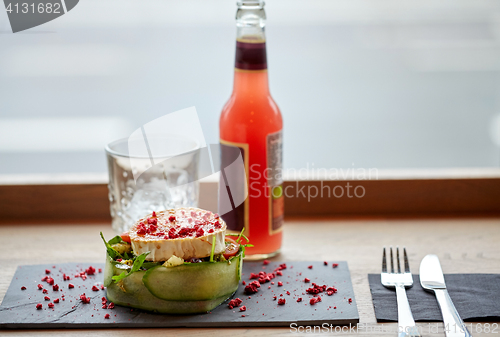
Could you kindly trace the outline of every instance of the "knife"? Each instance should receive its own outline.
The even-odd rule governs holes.
[[[445,332],[446,337],[470,337],[472,336],[466,327],[463,321],[460,317],[447,291],[441,266],[438,257],[432,254],[429,254],[424,257],[420,265],[420,281],[421,285],[425,290],[434,292],[442,314]]]

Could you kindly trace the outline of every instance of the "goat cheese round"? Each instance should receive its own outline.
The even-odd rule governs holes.
[[[215,245],[214,254],[219,254],[225,252],[225,239],[226,225],[224,221],[215,213],[197,208],[177,208],[159,212],[155,212],[141,219],[134,224],[129,232],[132,248],[136,256],[149,251],[150,253],[145,260],[153,262],[165,261],[174,255],[185,260],[192,258],[203,258],[211,255],[213,237],[215,236]]]

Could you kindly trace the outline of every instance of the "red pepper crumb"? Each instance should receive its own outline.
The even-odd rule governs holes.
[[[284,264],[280,264],[279,269],[286,269],[287,268],[286,263],[282,263]]]
[[[106,314],[104,317],[105,319],[109,319],[110,318],[110,314]]]
[[[50,308],[54,308],[54,304],[52,303],[48,303],[48,307]]]
[[[74,288],[74,285],[70,283],[69,285],[68,283],[68,288],[70,289]]]
[[[108,305],[108,309],[113,309],[115,306],[116,305],[112,302],[111,301]]]
[[[286,302],[287,301],[283,298],[280,298],[278,301],[278,305],[284,305]]]
[[[309,283],[310,281],[310,279],[309,278],[305,278],[304,281],[305,283]]]
[[[40,303],[39,303],[36,305],[36,309],[39,310],[43,309],[42,308],[42,304]]]
[[[242,301],[240,298],[234,298],[236,299],[232,299],[228,304],[229,309],[234,309],[232,308],[239,307],[241,305]]]
[[[288,291],[285,293],[288,295],[290,295],[290,292]]]
[[[336,305],[335,307],[334,305],[334,309],[337,309]]]
[[[103,296],[101,300],[103,301],[101,302],[106,302],[107,301],[106,297]]]
[[[50,297],[46,296],[45,295],[44,300],[49,301],[50,301]]]
[[[307,267],[309,268],[307,269],[312,269],[314,267],[311,265]]]
[[[281,276],[283,275],[281,271],[277,271],[276,274],[276,275]]]
[[[328,264],[328,262],[326,261],[324,261],[324,265],[327,266]]]
[[[243,280],[242,283],[242,285],[246,285],[246,281]]]
[[[310,301],[310,305],[314,305],[317,301],[317,298],[311,298]]]
[[[102,309],[107,309],[107,305],[105,303],[102,305]]]
[[[246,311],[246,306],[241,306],[239,311],[241,312]]]
[[[50,285],[54,285],[54,279],[50,277],[48,278],[47,279],[47,283]]]
[[[260,284],[258,281],[254,281],[245,286],[244,290],[246,294],[251,294],[256,293],[258,292],[258,288],[260,288]]]
[[[105,286],[104,288],[104,285],[101,285],[100,288],[102,290],[104,290]]]
[[[327,288],[327,286],[326,285],[320,286],[315,283],[312,283],[313,287],[306,289],[306,292],[310,294],[317,294],[322,292],[326,290]]]
[[[48,276],[44,276],[41,280],[43,282],[47,280]]]
[[[84,292],[81,296],[80,294],[80,299],[83,303],[87,304],[90,303],[90,299],[88,296],[87,298]]]
[[[338,264],[337,263],[333,263],[332,266],[333,268],[337,268],[338,266]]]
[[[102,268],[99,268],[98,271],[100,273],[102,273]]]
[[[59,303],[60,299],[59,301],[59,298],[57,298],[52,301],[55,303]]]
[[[85,270],[86,274],[89,275],[94,275],[96,271],[96,269],[94,267],[90,266],[89,267],[89,268]]]
[[[22,285],[21,290],[26,290],[27,289],[24,285],[23,287]]]
[[[268,289],[271,289],[271,286],[268,286]]]
[[[39,290],[42,290],[43,288],[42,284],[38,284],[37,286]]]
[[[175,216],[170,216],[169,219],[170,222],[174,222],[176,220]]]
[[[53,289],[54,291],[58,291],[59,289],[59,287],[56,283],[54,286],[53,284]]]
[[[47,289],[43,289],[42,292],[42,293],[47,294],[48,292],[48,290]]]
[[[337,292],[337,289],[334,287],[330,287],[326,289],[327,295],[330,296]]]
[[[93,287],[92,285],[92,291],[99,291],[99,288],[98,287],[94,285]]]
[[[268,265],[270,262],[268,260],[264,260],[263,263],[263,265]]]
[[[300,296],[297,300],[297,302],[302,302],[302,298]]]
[[[277,298],[277,296],[273,296],[273,300],[276,300]]]
[[[349,298],[348,301],[348,303],[352,303],[352,298]]]
[[[274,285],[275,283],[276,282],[271,282],[271,285]]]
[[[46,274],[50,274],[51,271],[48,269],[46,269],[45,272]]]
[[[279,281],[278,284],[278,286],[283,286],[283,282]]]

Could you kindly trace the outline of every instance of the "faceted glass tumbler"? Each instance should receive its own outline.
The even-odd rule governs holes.
[[[107,157],[109,178],[109,198],[113,229],[118,233],[126,231],[138,220],[150,213],[176,207],[197,207],[199,194],[198,170],[199,162],[199,143],[195,140],[181,135],[148,139],[149,144],[139,143],[139,140],[127,138],[118,140],[110,143],[105,148]],[[138,148],[144,148],[144,151],[134,151]]]

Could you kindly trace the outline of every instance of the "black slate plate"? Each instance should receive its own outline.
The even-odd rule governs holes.
[[[173,315],[155,314],[139,310],[117,306],[113,309],[102,309],[101,299],[105,294],[105,290],[92,291],[92,285],[102,285],[103,274],[98,272],[84,280],[74,275],[88,268],[90,264],[66,263],[68,264],[22,266],[18,268],[0,307],[0,329],[85,328],[105,328],[180,327],[188,327],[289,326],[292,322],[300,326],[328,324],[337,325],[357,324],[359,318],[348,267],[346,262],[337,262],[339,267],[333,268],[331,262],[326,266],[321,262],[301,262],[286,262],[287,268],[282,271],[283,275],[273,279],[274,285],[269,282],[262,285],[258,293],[249,296],[244,294],[244,287],[241,283],[234,297],[241,298],[247,309],[244,313],[237,309],[229,309],[226,302],[207,314],[189,315]],[[331,296],[321,293],[322,301],[310,306],[309,300],[314,296],[305,293],[312,283],[337,287],[338,292]],[[244,262],[243,278],[247,283],[251,272],[256,273],[263,270],[270,274],[280,263],[272,262],[265,267],[262,262]],[[57,292],[45,282],[41,281],[46,269],[50,270],[50,275],[61,288]],[[91,298],[90,304],[85,304],[79,299],[82,293]],[[47,306],[56,298],[61,299],[64,293],[65,297],[51,309]],[[273,296],[281,297],[286,299],[286,305],[279,305]],[[45,294],[36,287],[40,283],[49,292]],[[63,272],[72,278],[68,281],[63,281]],[[93,264],[94,269],[103,268],[103,264]],[[40,311],[36,309],[36,303],[41,303],[43,307]],[[304,277],[311,278],[311,283],[304,283]],[[302,297],[303,301],[298,304],[297,297]],[[278,287],[278,281],[282,281],[284,286]],[[69,283],[75,285],[73,289],[68,288]],[[50,296],[50,301],[44,300],[44,296]],[[103,318],[107,314],[111,314],[109,319]],[[21,290],[22,285],[28,289]],[[312,265],[312,269],[307,268]]]

